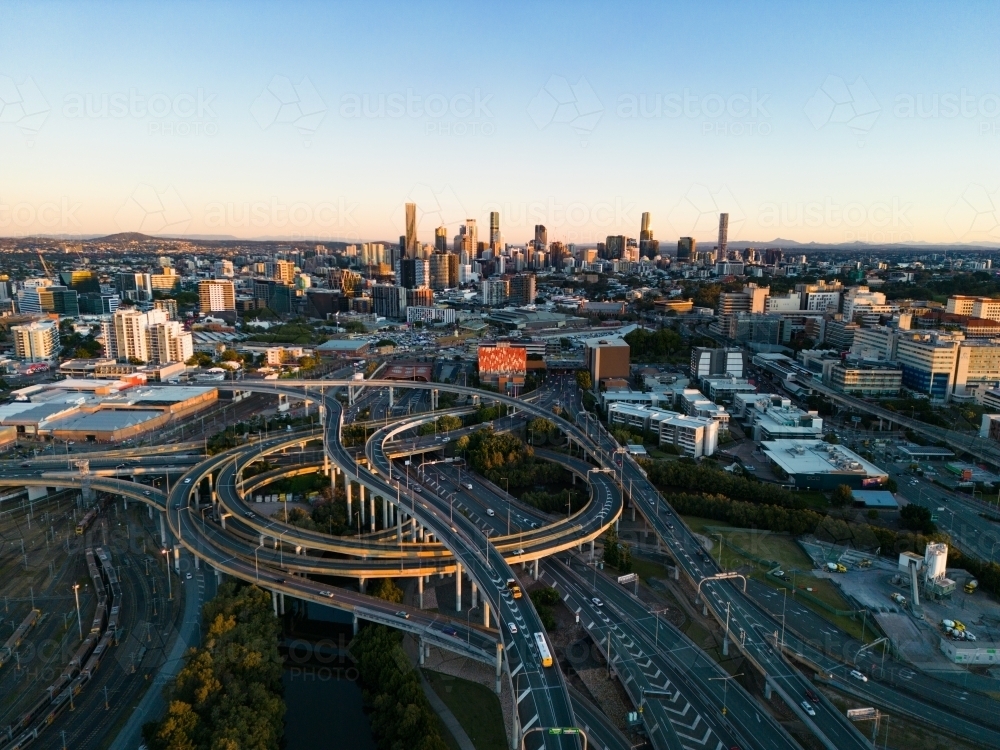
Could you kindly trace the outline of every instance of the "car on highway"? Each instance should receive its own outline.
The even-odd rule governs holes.
[[[518,633],[518,629],[516,625],[515,624],[511,622],[512,623],[508,623],[508,628],[510,632],[512,635],[516,635]]]
[[[151,492],[149,490],[145,490],[144,492],[143,490],[143,494],[148,497],[149,496],[151,496]]]
[[[184,483],[187,484],[191,483],[191,481],[192,481],[190,477],[184,479]]]
[[[752,465],[747,464],[743,466],[744,469],[751,472],[756,471],[755,467]]]
[[[857,670],[851,670],[850,675],[853,678],[862,682],[868,682],[868,677],[861,672]]]
[[[809,702],[804,700],[800,704],[805,712],[810,716],[816,716],[815,710]]]
[[[490,508],[486,512],[488,516],[493,517],[496,515],[494,510]]]
[[[417,493],[422,493],[422,488],[419,486],[415,485],[413,488],[413,491]]]
[[[24,462],[19,465],[23,468],[28,468],[31,466],[30,462]]]
[[[457,637],[458,633],[456,629],[452,627],[446,627],[441,630],[445,634],[453,637]]]
[[[593,597],[592,596],[591,601],[596,607],[601,608],[605,605],[604,604],[602,600],[597,597]]]
[[[465,487],[469,490],[471,490],[473,489],[473,485],[470,483],[465,483]]]
[[[395,616],[405,619],[409,619],[410,616],[408,612],[402,611],[396,611]]]
[[[808,688],[805,692],[806,698],[812,702],[818,704],[820,700],[819,696],[812,690]]]
[[[193,578],[192,573],[188,572],[186,575],[186,579],[188,579],[189,580]]]
[[[324,596],[328,598],[334,598],[334,593],[328,590],[322,590],[318,592],[320,596]]]

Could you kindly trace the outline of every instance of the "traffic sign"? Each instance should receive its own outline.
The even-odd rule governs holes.
[[[634,573],[623,575],[617,578],[619,584],[625,584],[630,583],[637,580],[638,576]]]
[[[850,720],[857,721],[869,720],[877,718],[877,710],[870,707],[866,708],[849,709],[847,712],[847,716]]]

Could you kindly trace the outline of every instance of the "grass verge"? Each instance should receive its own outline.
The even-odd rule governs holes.
[[[455,716],[478,750],[506,750],[506,735],[500,702],[493,692],[480,684],[430,670],[424,669],[423,673],[437,694]]]

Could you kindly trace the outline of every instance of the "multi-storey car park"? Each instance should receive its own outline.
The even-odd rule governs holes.
[[[636,704],[648,707],[641,717],[654,747],[705,746],[680,727],[672,710],[693,711],[708,732],[697,735],[715,747],[796,747],[796,743],[750,697],[730,686],[726,693],[708,658],[676,632],[669,633],[674,648],[661,648],[659,628],[650,646],[651,614],[605,581],[597,588],[609,606],[597,607],[585,594],[595,594],[558,555],[597,537],[618,518],[629,486],[629,502],[642,514],[699,594],[705,609],[727,625],[727,637],[766,678],[768,696],[775,691],[825,748],[868,747],[867,741],[833,705],[821,700],[815,717],[801,709],[801,696],[812,683],[795,665],[810,664],[829,680],[841,680],[849,668],[793,633],[780,643],[773,636],[779,622],[743,590],[743,584],[711,561],[700,544],[632,461],[602,428],[556,418],[548,407],[475,389],[409,381],[405,387],[433,391],[445,390],[504,403],[529,416],[543,416],[557,423],[581,456],[561,459],[566,467],[591,485],[591,503],[567,519],[516,535],[492,537],[470,518],[454,512],[455,492],[421,491],[399,474],[392,437],[403,435],[423,418],[386,426],[367,439],[362,462],[339,441],[344,410],[333,394],[338,388],[400,388],[399,382],[345,380],[242,384],[248,390],[289,395],[320,403],[323,414],[323,432],[285,435],[222,453],[191,467],[167,494],[130,481],[63,471],[49,477],[35,468],[0,477],[0,485],[77,486],[87,481],[91,487],[145,503],[160,511],[162,541],[173,546],[175,563],[182,547],[217,570],[271,589],[276,611],[283,609],[285,595],[351,611],[357,619],[386,623],[415,634],[421,641],[496,665],[498,690],[504,675],[517,700],[512,736],[528,747],[576,747],[577,735],[548,733],[549,728],[577,728],[580,702],[568,690],[557,665],[549,666],[534,634],[544,632],[528,598],[515,599],[507,585],[513,563],[527,562],[539,577],[542,559],[553,558],[544,576],[560,590],[589,633],[602,644]],[[321,440],[324,458],[313,467],[346,484],[348,502],[358,502],[374,532],[359,538],[334,537],[258,518],[245,499],[262,480],[242,480],[242,469],[262,456]],[[349,575],[359,579],[386,576],[422,576],[452,572],[469,577],[485,605],[482,627],[406,609],[409,618],[398,617],[399,607],[346,589],[330,591],[309,580],[308,574]],[[1000,745],[1000,733],[971,719],[951,717],[957,732],[988,745]],[[865,685],[873,701],[899,705],[898,691],[882,684]],[[410,453],[432,452],[438,446],[429,438],[405,446]],[[916,709],[929,717],[942,710],[929,699]],[[338,552],[343,558],[319,558],[317,551]],[[207,523],[207,497],[218,523]],[[382,509],[381,532],[374,511]],[[598,737],[602,729],[587,723]]]

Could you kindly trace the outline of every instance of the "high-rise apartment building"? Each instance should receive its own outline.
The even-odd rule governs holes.
[[[203,280],[198,284],[199,298],[199,309],[201,313],[236,311],[235,288],[232,281],[215,279],[217,280]]]
[[[490,221],[489,236],[489,242],[490,248],[497,252],[501,249],[500,228],[500,216],[499,212],[490,212],[489,221]]]
[[[233,278],[235,274],[234,266],[231,260],[222,259],[214,263],[214,276],[217,278]]]
[[[401,286],[377,284],[372,287],[372,304],[375,316],[398,319],[405,317],[407,302],[407,289]]]
[[[115,286],[121,299],[137,302],[151,301],[153,291],[149,274],[141,273],[118,273],[115,278]]]
[[[143,313],[133,308],[117,310],[109,321],[102,322],[102,330],[104,338],[106,355],[122,361],[134,360],[145,363],[151,361],[149,331],[150,326],[167,322],[166,313],[156,309]]]
[[[404,248],[407,259],[416,257],[417,249],[417,230],[416,205],[413,203],[405,203],[405,223]]]
[[[498,306],[506,303],[510,293],[510,285],[508,280],[504,279],[487,279],[482,282],[481,287],[481,292],[482,304],[488,306]]]
[[[270,278],[280,281],[285,284],[293,284],[295,276],[295,265],[292,261],[284,260],[277,260],[272,264],[270,264],[269,273]]]
[[[611,338],[585,341],[586,348],[587,366],[590,373],[595,390],[602,379],[613,378],[628,378],[630,373],[630,347],[624,339],[618,338]]]
[[[534,244],[536,248],[544,248],[548,245],[547,234],[547,228],[543,225],[535,225],[534,230]]]
[[[165,364],[177,362],[185,362],[193,356],[193,338],[191,333],[185,331],[180,323],[175,321],[167,321],[150,325],[148,329],[149,342],[148,349],[150,363],[157,364]]]
[[[536,296],[536,279],[535,274],[529,273],[516,274],[510,281],[509,294],[509,300],[511,304],[518,305],[527,305],[534,304]]]
[[[697,252],[697,243],[695,239],[691,237],[682,237],[678,239],[677,248],[677,260],[681,262],[693,260],[696,256]]]
[[[15,357],[28,362],[47,362],[57,357],[60,349],[60,338],[58,324],[55,320],[41,320],[22,325],[11,326],[11,332],[13,337]]]
[[[728,246],[728,229],[729,217],[728,213],[720,213],[719,219],[718,242],[718,258],[726,258]]]
[[[605,244],[605,248],[603,258],[608,259],[619,259],[625,254],[627,238],[621,234],[616,236],[607,236]]]
[[[452,253],[444,253],[436,252],[430,256],[429,267],[430,281],[429,285],[432,290],[442,290],[458,286],[458,256]]]
[[[167,315],[168,320],[178,320],[178,305],[176,299],[162,299],[154,301],[154,309],[161,310]]]
[[[400,285],[407,289],[425,288],[429,288],[431,280],[430,273],[430,265],[429,261],[421,259],[413,259],[407,258],[400,261],[400,270],[399,279]]]

